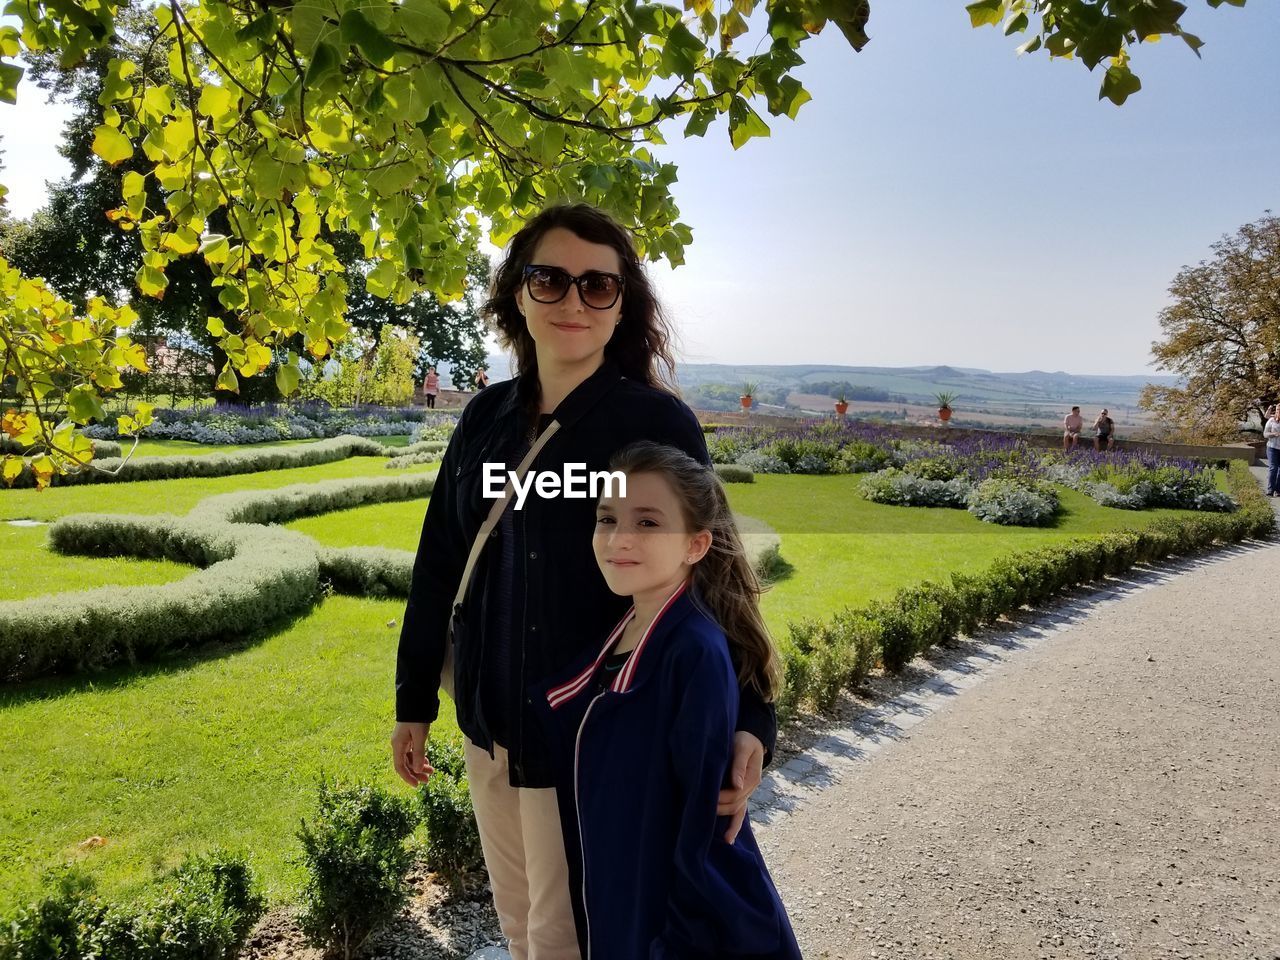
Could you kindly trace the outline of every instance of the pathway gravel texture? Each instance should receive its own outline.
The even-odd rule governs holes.
[[[1280,958],[1280,603],[1280,546],[1250,546],[1135,579],[1119,602],[1089,600],[1046,640],[1013,655],[984,679],[898,735],[868,762],[854,759],[827,775],[824,788],[791,790],[784,815],[765,816],[757,831],[808,958]]]

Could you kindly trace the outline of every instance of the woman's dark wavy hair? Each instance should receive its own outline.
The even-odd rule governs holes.
[[[764,588],[757,576],[742,541],[723,486],[715,472],[678,448],[641,440],[618,451],[610,458],[609,468],[629,475],[654,473],[665,478],[681,503],[687,532],[710,531],[713,540],[707,553],[693,566],[691,574],[695,600],[718,623],[725,634],[741,687],[755,689],[767,703],[776,699],[782,688],[784,669],[758,605]]]
[[[496,271],[482,313],[494,323],[504,347],[514,352],[517,373],[537,381],[537,360],[534,342],[514,298],[523,281],[524,268],[531,262],[539,241],[550,229],[564,228],[587,242],[610,246],[617,252],[625,280],[620,321],[605,349],[605,356],[617,363],[624,376],[676,394],[672,348],[673,332],[639,258],[629,231],[605,212],[586,203],[551,205],[527,223],[511,240],[505,258]]]

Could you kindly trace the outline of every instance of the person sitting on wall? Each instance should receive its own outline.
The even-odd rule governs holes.
[[[1107,408],[1103,408],[1094,423],[1095,439],[1095,451],[1104,451],[1110,448],[1114,431],[1114,420],[1109,417]]]
[[[1083,419],[1081,415],[1079,406],[1073,406],[1070,413],[1064,417],[1063,424],[1064,428],[1063,445],[1064,452],[1068,452],[1076,448],[1080,433],[1083,427]]]

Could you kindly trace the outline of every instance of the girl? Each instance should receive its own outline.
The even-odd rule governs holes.
[[[671,333],[628,232],[603,212],[584,204],[553,206],[532,219],[512,240],[484,308],[514,356],[516,377],[491,384],[468,401],[449,444],[428,503],[401,632],[396,669],[396,721],[390,744],[396,772],[414,787],[431,774],[425,753],[429,724],[437,717],[441,682],[449,686],[464,744],[469,783],[498,916],[514,960],[578,960],[580,949],[554,780],[552,751],[525,693],[532,680],[558,672],[596,644],[626,610],[626,602],[608,590],[588,546],[596,505],[589,499],[528,497],[521,510],[484,496],[486,464],[500,465],[502,477],[533,452],[532,470],[561,473],[566,463],[602,471],[618,448],[644,438],[674,445],[702,463],[710,463],[700,424],[672,389]],[[734,740],[734,786],[720,796],[721,813],[740,819],[775,738],[772,706],[750,688],[742,693]]]
[[[771,701],[779,686],[780,664],[757,606],[760,587],[738,536],[722,486],[712,470],[678,449],[641,442],[619,453],[609,466],[625,475],[625,497],[609,491],[599,500],[593,546],[596,560],[611,591],[631,598],[632,606],[599,649],[559,683],[536,690],[544,723],[560,746],[565,837],[580,841],[572,859],[585,906],[587,957],[604,960],[798,958],[800,954],[787,917],[747,824],[732,845],[724,841],[724,821],[716,815],[717,796],[729,769],[740,687]]]

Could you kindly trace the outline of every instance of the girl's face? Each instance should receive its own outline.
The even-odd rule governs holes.
[[[609,587],[615,594],[642,598],[664,598],[689,576],[693,565],[704,556],[711,544],[712,536],[707,530],[693,532],[687,531],[682,508],[676,493],[664,476],[652,473],[635,473],[626,476],[626,497],[602,497],[598,505],[593,547],[597,562]]]
[[[623,292],[610,308],[595,309],[583,303],[576,285],[572,284],[562,299],[554,303],[539,302],[531,296],[525,279],[517,290],[515,297],[518,307],[524,315],[530,335],[535,343],[539,366],[548,364],[598,367],[603,361],[604,350],[621,316]],[[553,228],[542,236],[529,263],[560,268],[576,278],[590,271],[621,275],[620,257],[611,246],[586,241],[565,228]]]

